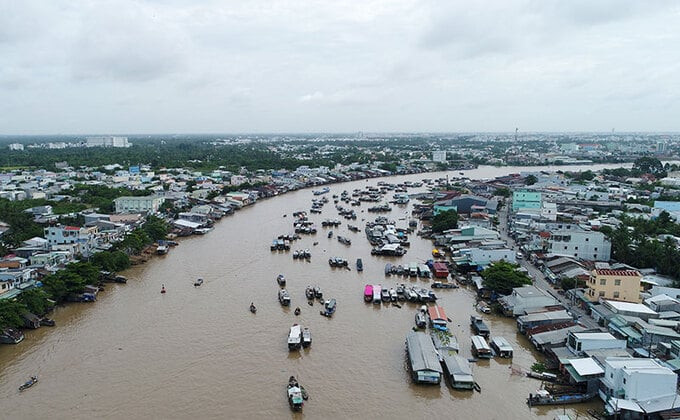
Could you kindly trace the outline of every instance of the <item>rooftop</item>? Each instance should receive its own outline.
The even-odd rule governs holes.
[[[601,269],[594,270],[596,275],[612,276],[631,277],[640,277],[642,276],[640,272],[636,270],[623,270]]]

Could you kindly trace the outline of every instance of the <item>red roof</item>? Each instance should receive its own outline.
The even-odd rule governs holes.
[[[447,317],[442,307],[438,306],[432,306],[428,308],[428,313],[431,320],[442,320],[446,321]]]
[[[64,227],[64,230],[71,231],[79,231],[80,229],[80,227],[72,226],[68,226]]]
[[[544,231],[538,233],[541,238],[550,238],[551,235],[550,232]]]
[[[597,275],[616,276],[641,276],[640,272],[636,270],[621,270],[601,269],[596,269],[595,271]]]

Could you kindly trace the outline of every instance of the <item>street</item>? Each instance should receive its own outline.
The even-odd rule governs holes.
[[[517,263],[522,267],[526,269],[533,281],[534,286],[547,292],[565,306],[578,320],[582,324],[587,328],[597,328],[599,327],[595,321],[582,310],[579,306],[573,305],[571,301],[563,295],[558,294],[551,284],[546,278],[542,271],[535,267],[532,263],[527,260],[525,255],[525,258],[517,259]],[[498,229],[501,239],[507,242],[509,248],[517,252],[520,251],[519,247],[509,235],[508,216],[511,203],[507,201],[502,210],[498,211],[498,216],[499,222]]]

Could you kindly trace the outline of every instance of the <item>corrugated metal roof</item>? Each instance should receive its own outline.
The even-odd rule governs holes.
[[[442,373],[442,370],[437,353],[431,340],[426,334],[418,332],[410,332],[406,338],[407,349],[413,371],[428,370]]]

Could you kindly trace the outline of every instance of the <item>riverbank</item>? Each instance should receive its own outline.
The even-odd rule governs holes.
[[[22,346],[0,346],[0,394],[6,395],[9,418],[38,417],[48,410],[54,418],[128,417],[199,418],[219,417],[228,411],[232,418],[271,418],[290,414],[281,386],[293,373],[313,395],[304,412],[309,417],[393,417],[442,416],[454,409],[462,418],[495,417],[502,406],[505,418],[536,418],[562,413],[562,409],[541,408],[528,411],[524,402],[528,393],[536,391],[538,382],[512,374],[511,365],[528,369],[540,356],[518,335],[514,321],[492,315],[487,321],[493,333],[508,338],[518,354],[513,361],[493,360],[474,368],[475,379],[483,387],[481,394],[412,385],[404,362],[404,336],[413,324],[414,307],[408,303],[402,308],[364,304],[362,293],[365,283],[396,283],[383,275],[385,257],[370,257],[370,246],[361,233],[346,232],[346,224],[332,230],[353,239],[350,248],[320,233],[297,241],[295,247],[312,249],[311,263],[294,262],[290,253],[270,253],[269,246],[272,236],[292,230],[291,212],[308,209],[312,194],[308,189],[291,192],[241,209],[231,217],[224,217],[208,235],[188,237],[165,258],[153,258],[122,273],[129,279],[127,285],[111,285],[96,305],[70,305],[56,310],[54,316],[61,328],[33,333]],[[440,303],[446,310],[465,357],[469,355],[469,316],[474,313],[475,292],[466,288],[440,292]],[[319,285],[326,296],[338,299],[338,309],[332,320],[319,316],[318,308],[305,306],[304,288],[309,285]],[[287,331],[294,321],[310,327],[315,338],[311,349],[289,354],[286,344]],[[326,260],[335,254],[351,261],[363,257],[364,272],[331,270]],[[431,256],[431,242],[413,235],[409,251],[402,263]],[[290,308],[282,308],[276,300],[276,274],[285,273],[293,302]],[[39,374],[41,382],[21,397],[15,391],[28,372]],[[377,184],[380,179],[331,185],[331,194]],[[407,217],[414,204],[394,208],[388,216],[396,220]],[[445,177],[434,173],[391,178],[389,182]],[[322,219],[338,217],[331,204],[320,215],[310,215],[319,227]],[[251,300],[258,306],[256,316],[247,311]],[[199,277],[205,279],[201,288],[194,288],[192,282]],[[363,204],[357,211],[359,219],[368,217]],[[299,305],[303,313],[296,318],[291,310]],[[159,293],[161,283],[168,289],[164,296]],[[239,395],[237,404],[225,395]]]

